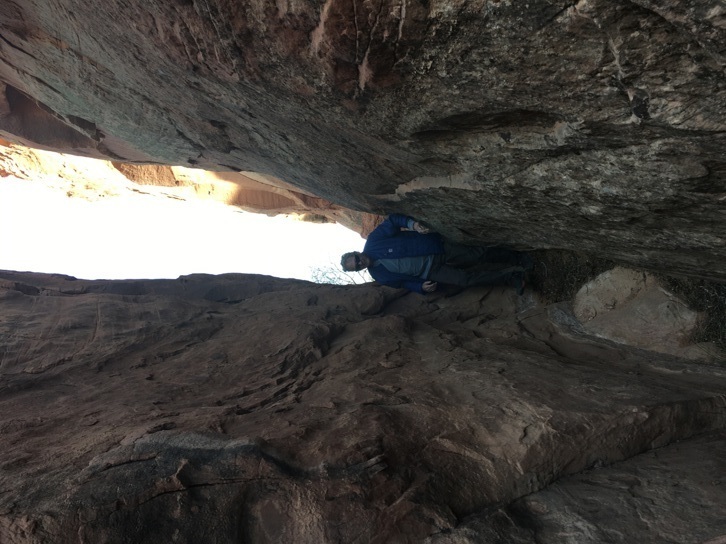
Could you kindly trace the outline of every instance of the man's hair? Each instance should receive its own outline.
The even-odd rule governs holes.
[[[351,269],[346,268],[346,261],[351,258],[355,258],[355,252],[347,252],[342,255],[341,260],[341,268],[345,271],[355,271],[355,268]]]

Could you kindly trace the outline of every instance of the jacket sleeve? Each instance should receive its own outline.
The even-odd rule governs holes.
[[[383,221],[379,226],[374,229],[368,237],[369,241],[371,239],[386,238],[396,236],[402,228],[412,228],[414,222],[413,218],[400,214],[391,214],[388,218]]]
[[[388,219],[392,223],[399,229],[404,228],[412,229],[415,221],[413,218],[400,214],[391,214]]]
[[[381,266],[376,266],[368,270],[372,278],[377,282],[381,284],[396,288],[404,288],[422,294],[426,294],[422,287],[424,280],[419,280],[411,277],[398,275],[390,272]]]

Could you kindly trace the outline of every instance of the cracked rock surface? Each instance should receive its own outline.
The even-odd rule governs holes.
[[[373,285],[340,287],[251,275],[185,276],[176,280],[89,281],[54,275],[2,272],[0,276],[0,423],[0,541],[16,543],[110,542],[381,542],[484,543],[717,542],[726,535],[726,463],[726,370],[716,365],[703,365],[590,337],[573,327],[573,317],[562,305],[544,306],[531,296],[517,297],[510,290],[477,288],[454,295],[423,297]]]

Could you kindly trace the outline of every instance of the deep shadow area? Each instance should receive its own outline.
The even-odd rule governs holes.
[[[703,317],[692,338],[693,342],[713,342],[722,350],[726,349],[726,284],[718,283],[701,279],[666,276],[660,276],[665,286],[684,299],[692,309],[703,313]],[[726,364],[726,360],[721,360],[721,364]]]
[[[544,297],[547,302],[553,303],[572,300],[579,289],[586,283],[606,271],[617,265],[613,260],[599,259],[585,253],[565,250],[539,250],[532,253],[535,261],[535,266],[529,277],[529,284]]]

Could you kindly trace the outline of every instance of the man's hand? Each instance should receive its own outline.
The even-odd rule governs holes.
[[[422,287],[423,291],[427,293],[434,292],[437,288],[437,282],[428,281],[424,281],[426,282],[423,282]]]
[[[414,231],[422,234],[426,234],[430,232],[430,229],[419,222],[415,221],[413,224],[413,229]]]

